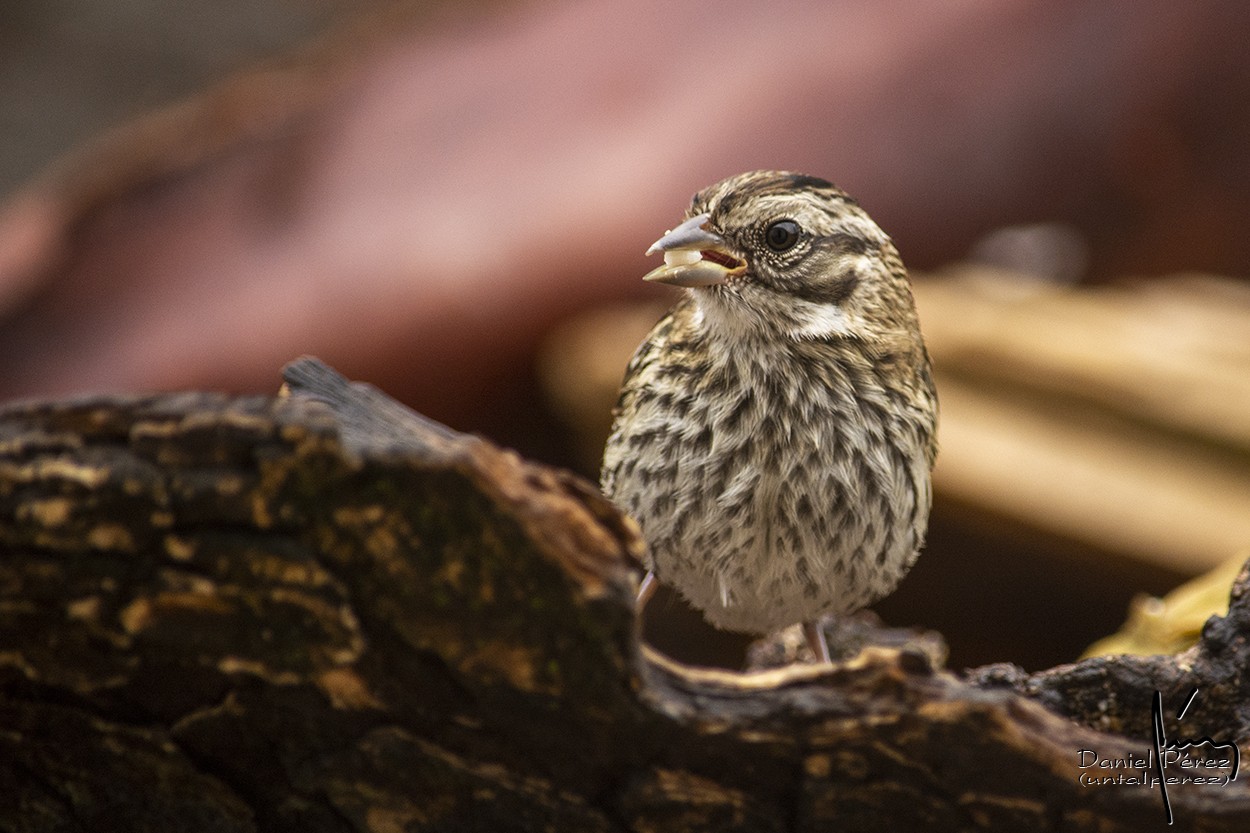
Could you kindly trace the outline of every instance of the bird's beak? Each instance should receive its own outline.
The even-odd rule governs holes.
[[[685,287],[704,287],[723,284],[731,277],[745,271],[746,263],[728,251],[728,244],[722,237],[704,228],[711,216],[705,213],[691,218],[665,234],[646,251],[647,255],[663,251],[665,264],[643,276],[643,280]]]

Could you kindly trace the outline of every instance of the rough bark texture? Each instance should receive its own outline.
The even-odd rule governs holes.
[[[305,360],[288,369],[288,398],[241,398],[188,394],[11,406],[0,412],[0,830],[604,830],[1142,830],[1164,824],[1158,788],[1080,786],[1078,749],[1106,757],[1144,754],[1151,741],[1151,696],[1162,691],[1169,732],[1240,740],[1250,736],[1250,576],[1240,574],[1228,617],[1210,621],[1197,648],[1176,657],[1098,659],[1030,676],[1006,666],[955,675],[934,665],[940,649],[890,641],[832,666],[796,665],[748,674],[683,667],[639,645],[631,604],[640,544],[636,531],[586,483],[419,418],[366,386],[349,385],[319,364]],[[1244,777],[1222,787],[1173,786],[1170,794],[1177,830],[1244,830],[1250,821],[1250,793]],[[1180,727],[1171,717],[1193,687],[1201,691]]]

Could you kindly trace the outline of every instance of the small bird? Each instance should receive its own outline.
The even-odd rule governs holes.
[[[788,172],[758,171],[730,177],[695,194],[684,221],[656,241],[646,253],[664,253],[664,264],[643,279],[684,288],[683,296],[640,345],[626,371],[600,473],[603,492],[639,523],[648,547],[648,573],[638,597],[641,607],[659,581],[676,589],[716,627],[739,632],[765,633],[800,622],[816,658],[828,661],[828,647],[818,621],[826,615],[853,612],[891,592],[911,567],[923,542],[931,501],[930,473],[936,454],[937,397],[906,270],[892,241],[848,195],[824,179]]]

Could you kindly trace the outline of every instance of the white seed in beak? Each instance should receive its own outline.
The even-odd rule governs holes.
[[[702,259],[701,252],[694,250],[671,250],[664,253],[664,261],[666,266],[680,266],[693,264],[698,262]]]

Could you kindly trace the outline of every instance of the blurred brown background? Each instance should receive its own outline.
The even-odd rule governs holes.
[[[0,14],[0,400],[106,391],[195,388],[272,392],[284,361],[311,352],[459,429],[480,431],[529,455],[593,473],[602,427],[625,357],[672,296],[640,284],[646,244],[675,222],[695,189],[739,170],[777,166],[828,177],[852,192],[897,241],[911,267],[943,394],[943,452],[930,545],[913,575],[878,610],[889,623],[935,626],[951,639],[953,666],[1011,659],[1033,669],[1065,660],[1117,625],[1135,592],[1160,592],[1232,555],[1250,539],[1250,300],[1242,280],[1250,271],[1250,70],[1243,55],[1250,8],[1240,2],[1080,2],[719,4],[542,2],[462,5],[298,0],[211,4],[10,0]],[[693,658],[716,637],[700,631],[686,639]]]

